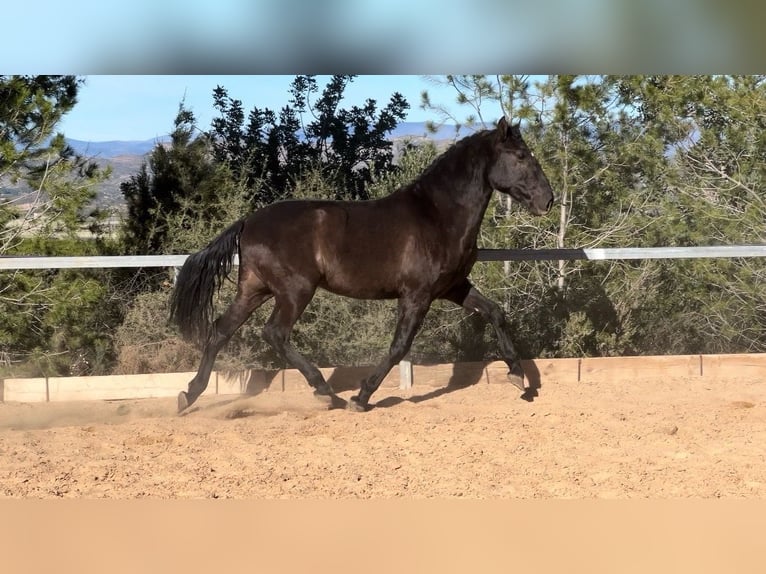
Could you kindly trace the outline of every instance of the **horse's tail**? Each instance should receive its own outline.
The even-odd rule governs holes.
[[[213,300],[214,293],[221,288],[223,281],[230,273],[235,255],[239,255],[239,241],[244,225],[244,218],[230,226],[214,239],[202,250],[188,257],[177,276],[170,303],[170,320],[177,324],[183,337],[188,340],[202,344],[206,341],[211,329],[214,309]]]

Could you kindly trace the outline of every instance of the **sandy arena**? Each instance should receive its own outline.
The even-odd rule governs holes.
[[[510,385],[478,383],[464,388],[382,388],[372,397],[377,406],[365,414],[323,407],[308,391],[265,392],[251,397],[215,396],[199,399],[199,409],[181,418],[175,415],[175,399],[154,399],[68,403],[0,403],[0,497],[51,498],[291,498],[295,499],[406,498],[759,498],[766,496],[766,387],[761,380],[736,380],[718,384],[702,379],[621,383],[545,383],[532,403],[519,399],[519,391]],[[340,393],[346,400],[353,392]]]

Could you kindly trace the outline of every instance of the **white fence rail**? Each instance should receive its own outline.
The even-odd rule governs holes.
[[[188,255],[153,255],[151,256],[65,256],[49,257],[45,256],[5,257],[0,257],[0,270],[38,269],[89,268],[148,267],[178,267],[182,266]]]
[[[707,258],[725,258],[766,257],[766,245],[747,245],[745,246],[710,246],[688,247],[618,248],[585,248],[555,249],[483,249],[479,251],[478,261],[537,260],[625,260]]]
[[[559,260],[617,260],[715,258],[737,258],[766,257],[766,245],[746,245],[740,246],[661,247],[643,248],[522,249],[479,249],[478,261]],[[18,257],[14,256],[0,256],[0,270],[75,268],[157,267],[181,267],[189,255],[150,255],[148,256],[105,256],[57,257],[33,256]]]

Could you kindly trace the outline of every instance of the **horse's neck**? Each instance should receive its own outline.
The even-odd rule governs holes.
[[[432,203],[439,215],[439,219],[460,235],[464,241],[472,242],[476,239],[481,223],[492,193],[492,189],[487,183],[485,175],[486,166],[482,160],[470,164],[470,170],[449,169],[436,171],[426,175],[419,183],[419,192]]]

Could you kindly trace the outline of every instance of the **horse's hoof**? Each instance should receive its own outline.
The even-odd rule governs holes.
[[[184,410],[188,408],[189,405],[187,393],[185,391],[181,391],[178,396],[177,400],[178,414],[181,414]]]
[[[365,412],[367,409],[367,405],[360,403],[358,397],[354,395],[348,402],[346,408],[351,411],[358,412]]]
[[[313,393],[314,397],[322,403],[328,405],[326,406],[331,406],[333,402],[333,399],[332,395],[320,392],[315,390]]]
[[[328,409],[342,409],[347,407],[347,403],[345,400],[334,393],[328,394],[315,390],[313,393],[314,397],[321,403],[327,406]]]
[[[509,382],[518,388],[523,392],[526,390],[524,384],[524,375],[523,371],[520,367],[516,367],[508,372],[507,375]]]

